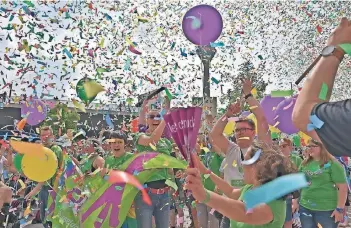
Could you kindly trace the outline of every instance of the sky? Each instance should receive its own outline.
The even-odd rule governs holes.
[[[0,93],[9,91],[8,83],[13,85],[12,98],[18,102],[24,94],[42,99],[50,99],[57,97],[61,100],[79,99],[74,88],[79,80],[86,77],[94,79],[105,87],[107,91],[98,95],[91,107],[99,108],[99,104],[120,104],[124,101],[133,106],[137,101],[137,95],[153,90],[166,85],[175,97],[172,105],[181,106],[190,105],[192,97],[201,96],[203,69],[199,58],[195,54],[196,46],[186,39],[182,31],[181,23],[184,15],[189,9],[199,4],[208,4],[214,6],[223,17],[223,32],[216,42],[222,42],[225,46],[216,48],[218,52],[212,61],[210,73],[211,83],[211,96],[220,97],[223,92],[232,87],[231,82],[238,74],[239,65],[246,59],[252,61],[259,75],[268,82],[267,95],[271,90],[289,89],[291,85],[318,55],[324,46],[328,36],[338,23],[341,17],[351,15],[351,7],[345,7],[346,2],[334,1],[323,2],[319,1],[212,1],[126,1],[13,1],[1,0],[0,5]],[[334,91],[334,99],[348,98],[350,91],[350,58],[346,58],[340,68]],[[136,54],[128,49],[132,41],[141,55]],[[188,56],[182,56],[180,49],[185,50]],[[30,48],[26,49],[26,41]],[[294,86],[296,93],[298,88]]]

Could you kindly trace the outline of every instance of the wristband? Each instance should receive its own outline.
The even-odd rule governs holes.
[[[200,203],[204,204],[207,204],[210,200],[210,194],[208,190],[205,190],[206,194],[206,196],[205,200]]]
[[[338,208],[338,206],[335,210],[340,213],[344,213],[344,208]]]
[[[347,44],[343,44],[337,45],[342,49],[344,50],[342,51],[346,52],[344,53],[350,55],[351,57],[351,44],[345,43]]]
[[[248,99],[248,98],[254,96],[250,93],[246,95],[245,96],[245,100]]]

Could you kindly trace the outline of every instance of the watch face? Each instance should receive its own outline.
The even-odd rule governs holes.
[[[335,50],[335,46],[329,46],[325,47],[322,51],[321,55],[323,56],[327,56],[331,55],[334,51]]]

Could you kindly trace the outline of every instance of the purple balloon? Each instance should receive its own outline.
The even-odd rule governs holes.
[[[212,42],[216,41],[221,34],[223,26],[223,21],[220,13],[213,7],[209,5],[197,5],[189,10],[183,17],[182,26],[183,32],[187,39],[193,43],[197,45],[204,46],[208,45]]]
[[[292,115],[294,107],[296,102],[296,98],[287,98],[278,105],[276,110],[276,114],[277,116],[276,121],[280,123],[276,127],[282,132],[288,134],[293,134],[298,132],[299,131],[294,125],[292,119]]]
[[[277,107],[279,103],[283,101],[284,99],[284,97],[271,97],[270,95],[266,95],[261,101],[261,103],[260,103],[265,115],[268,124],[274,126],[277,121],[275,119],[276,115],[276,111],[274,110],[273,109]]]
[[[47,108],[43,101],[37,100],[31,100],[33,101],[28,101],[22,104],[21,105],[21,116],[24,117],[28,114],[27,119],[27,123],[32,126],[38,125],[40,123],[46,118],[47,112]]]

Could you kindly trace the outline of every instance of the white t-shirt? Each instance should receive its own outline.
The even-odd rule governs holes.
[[[249,148],[242,149],[236,144],[232,142],[230,142],[227,153],[225,158],[222,162],[220,169],[224,174],[224,180],[228,183],[232,185],[234,187],[240,187],[244,186],[243,177],[244,179],[242,166],[241,164],[242,158],[241,152],[244,156],[248,149]]]

